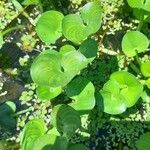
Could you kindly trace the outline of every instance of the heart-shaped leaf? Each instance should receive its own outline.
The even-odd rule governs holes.
[[[47,44],[51,44],[55,43],[56,40],[62,36],[62,20],[64,16],[63,15],[63,14],[57,11],[48,11],[44,13],[43,13],[41,17],[38,20],[36,24],[36,31],[41,40]]]
[[[54,87],[64,86],[68,83],[69,83],[72,78],[82,69],[86,67],[88,63],[86,58],[78,51],[72,51],[62,54],[52,50],[47,50],[47,51],[40,54],[34,61],[31,67],[31,76],[34,82],[38,84],[39,85]]]
[[[33,150],[34,144],[37,139],[45,133],[47,129],[43,120],[39,119],[35,119],[30,121],[25,125],[25,126],[21,134],[21,149],[24,150]]]
[[[99,2],[91,2],[89,3],[88,3],[84,6],[82,8],[80,12],[80,15],[76,14],[70,14],[64,17],[62,24],[63,33],[66,38],[71,41],[77,44],[79,44],[86,39],[89,35],[94,33],[98,31],[101,25],[102,13],[101,7]]]
[[[138,53],[145,52],[145,51],[148,47],[149,45],[149,41],[147,37],[142,33],[138,31],[130,31],[126,33],[123,38],[122,43],[122,49],[126,56],[127,55],[128,57],[132,57],[134,56]]]
[[[89,150],[85,145],[81,144],[71,144],[70,146],[69,144],[68,150],[80,150],[78,149],[83,150]]]
[[[36,88],[36,92],[38,97],[39,98],[43,101],[47,101],[51,100],[57,96],[62,92],[62,88],[60,87],[55,87],[57,88],[53,87],[45,86],[40,86],[40,85]]]
[[[68,137],[69,138],[71,137],[80,126],[81,125],[81,121],[79,113],[74,109],[70,106],[66,105],[58,105],[56,106],[55,106],[52,112],[52,125],[53,123],[54,127],[56,127],[60,134],[61,134]]]
[[[150,77],[150,61],[148,61],[141,64],[141,70],[142,74],[146,77]]]
[[[128,3],[130,7],[135,8],[144,9],[145,10],[150,11],[150,0],[127,0]]]
[[[139,150],[149,150],[150,144],[150,132],[149,132],[147,133],[146,133],[142,135],[141,135],[139,140],[137,140],[136,145],[136,146],[138,149]]]
[[[109,114],[120,114],[124,112],[126,110],[127,106],[126,107],[127,103],[127,102],[125,98],[120,94],[119,83],[118,83],[114,80],[109,80],[104,86],[102,90],[98,93],[96,95],[97,104],[100,109]]]
[[[95,94],[95,89],[93,85],[90,81],[83,77],[78,77],[76,78],[70,82],[67,86],[66,92],[68,96],[69,97],[74,100],[70,105],[71,106],[75,109],[79,111],[87,111],[93,109],[95,105],[95,97],[94,92]]]
[[[96,96],[97,104],[101,110],[102,109],[105,112],[111,114],[119,114],[124,112],[128,107],[132,107],[137,101],[140,97],[143,91],[143,87],[141,83],[137,80],[135,76],[127,72],[123,71],[117,71],[110,76],[110,80],[107,82],[105,84],[103,88]]]
[[[132,107],[137,101],[140,97],[142,93],[143,89],[143,86],[142,85],[135,76],[130,73],[123,71],[120,71],[113,73],[110,78],[111,79],[116,81],[117,82],[118,82],[120,90],[120,94],[126,98],[127,102],[127,107]]]
[[[67,139],[65,137],[57,136],[53,134],[46,134],[40,137],[35,141],[33,150],[62,150],[60,149],[64,150],[67,150],[68,144]]]

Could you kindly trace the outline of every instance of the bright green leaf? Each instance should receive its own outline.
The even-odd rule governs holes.
[[[67,144],[67,139],[64,137],[57,136],[53,134],[48,134],[44,135],[40,137],[35,141],[33,150],[67,150],[68,142]]]
[[[21,149],[24,150],[33,150],[34,144],[34,142],[41,136],[45,134],[43,133],[45,133],[47,129],[43,120],[38,119],[34,119],[34,120],[29,121],[25,126],[21,134]]]
[[[135,76],[130,73],[129,73],[125,71],[120,71],[113,73],[110,78],[111,79],[116,81],[117,82],[118,82],[120,90],[120,94],[126,98],[127,102],[127,107],[130,107],[134,105],[140,97],[143,91],[143,87],[142,85]]]
[[[22,3],[22,4],[27,6],[30,5],[35,5],[39,4],[40,0],[24,0]]]
[[[0,33],[0,49],[4,43],[2,33]]]
[[[146,62],[145,62],[141,64],[141,70],[142,74],[146,77],[150,77],[150,61]]]
[[[43,13],[41,17],[38,20],[36,24],[36,31],[41,40],[47,44],[54,44],[56,40],[62,36],[62,20],[64,16],[63,15],[63,14],[57,11],[48,11],[44,13]]]
[[[128,57],[132,57],[134,56],[138,53],[145,52],[145,51],[148,47],[149,45],[149,41],[147,37],[142,33],[138,31],[130,31],[126,33],[123,38],[122,43],[122,49],[126,56],[127,55]]]
[[[81,44],[81,42],[85,40],[89,35],[94,33],[98,31],[101,25],[102,16],[102,12],[101,7],[99,2],[90,2],[81,8],[80,15],[76,14],[70,14],[64,17],[62,24],[63,33],[66,38],[71,41],[77,44]]]
[[[41,86],[39,85],[36,90],[36,91],[38,98],[39,98],[43,101],[46,101],[51,100],[57,96],[62,92],[62,88],[60,87],[55,87],[57,88],[53,87],[45,86]]]
[[[78,77],[76,78],[70,82],[67,86],[66,92],[69,98],[70,97],[72,100],[73,98],[73,102],[69,104],[71,105],[69,106],[71,106],[75,109],[79,111],[87,111],[93,109],[95,105],[95,99],[94,92],[95,94],[95,89],[93,85],[90,81],[83,77]]]

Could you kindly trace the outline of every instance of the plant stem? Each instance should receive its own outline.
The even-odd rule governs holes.
[[[140,71],[136,65],[132,62],[131,62],[130,66],[135,73],[139,74],[140,72]]]
[[[2,34],[3,36],[15,30],[22,29],[26,26],[22,25],[17,25],[19,26],[12,27],[2,32]]]
[[[141,66],[141,62],[138,56],[138,54],[136,54],[135,59],[137,62],[139,66]]]
[[[23,110],[20,111],[14,114],[13,117],[15,117],[25,113],[33,110],[31,107],[30,108]]]
[[[140,18],[139,22],[140,21],[137,28],[137,31],[140,31],[143,25],[144,21],[144,14],[142,9],[141,11]]]

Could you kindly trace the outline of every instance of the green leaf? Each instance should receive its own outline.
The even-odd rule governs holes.
[[[122,43],[122,49],[126,56],[127,55],[128,57],[132,57],[134,56],[138,53],[145,52],[145,51],[148,47],[149,45],[149,41],[147,37],[142,33],[138,31],[130,31],[126,33],[123,38]]]
[[[14,115],[16,110],[16,106],[13,102],[9,101],[1,105],[0,106],[0,126],[3,128],[10,130],[14,129],[16,126],[17,121],[15,117],[12,116]]]
[[[35,5],[39,4],[40,0],[24,0],[22,3],[22,4],[27,6],[30,5]]]
[[[72,51],[76,51],[76,49],[71,45],[65,45],[61,47],[60,50],[60,54],[63,55],[64,55],[68,52]]]
[[[1,32],[0,35],[0,49],[2,47],[4,43],[3,38],[3,36]]]
[[[64,17],[63,21],[62,22],[62,27],[64,36],[69,40],[77,44],[81,44],[81,42],[85,40],[88,36],[98,31],[101,25],[102,16],[102,12],[101,7],[99,2],[90,2],[83,6],[80,12],[80,15],[76,14],[70,14]]]
[[[44,135],[40,137],[35,141],[33,150],[62,150],[60,149],[64,150],[67,150],[68,142],[67,144],[67,139],[64,137],[57,136],[53,134],[47,134],[45,135]]]
[[[89,63],[94,60],[94,59],[97,55],[98,50],[98,46],[96,41],[92,39],[88,39],[84,41],[79,48],[79,50],[89,61]]]
[[[147,87],[150,89],[150,77],[146,82]]]
[[[41,136],[45,134],[43,133],[45,133],[47,129],[44,122],[42,121],[44,120],[39,119],[36,119],[29,121],[25,126],[21,134],[21,146],[22,150],[33,150],[34,144],[34,142]]]
[[[150,144],[150,132],[148,132],[140,136],[139,140],[137,140],[136,145],[136,146],[138,149],[139,150],[149,150]]]
[[[81,125],[81,121],[79,113],[70,106],[66,105],[62,104],[64,105],[59,105],[55,106],[53,110],[52,111],[52,123],[54,127],[56,127],[60,134],[61,134],[67,137],[68,138],[70,138],[80,126]]]
[[[127,108],[127,102],[125,98],[120,94],[119,84],[114,80],[109,80],[104,86],[103,88],[96,96],[97,103],[100,109],[109,114],[120,114],[124,112]]]
[[[110,79],[109,81],[105,83],[102,90],[96,95],[97,104],[99,108],[100,109],[107,113],[112,114],[118,114],[122,113],[129,107],[131,107],[137,102],[141,95],[143,91],[143,87],[141,83],[137,80],[135,76],[127,72],[123,71],[116,71],[118,72],[114,72],[110,77]]]
[[[69,144],[68,150],[80,150],[78,149],[83,150],[89,150],[85,145],[81,144],[71,144],[70,146]]]
[[[36,90],[36,91],[38,98],[39,98],[43,101],[47,101],[51,100],[57,96],[62,92],[62,88],[60,87],[55,87],[57,88],[46,86],[41,86],[39,85]]]
[[[94,92],[95,94],[95,89],[93,85],[90,81],[83,77],[78,77],[76,78],[70,82],[67,86],[66,92],[68,97],[69,97],[74,100],[70,105],[71,106],[75,109],[79,111],[87,111],[93,109],[95,105],[95,99]]]
[[[63,14],[57,11],[48,11],[44,13],[43,13],[41,17],[38,20],[36,24],[36,31],[41,40],[47,44],[54,44],[56,40],[62,36],[62,20],[64,16],[63,15]]]
[[[141,70],[142,74],[146,77],[150,77],[150,61],[148,61],[141,64]]]
[[[86,67],[88,63],[87,60],[80,52],[76,51],[70,51],[62,55],[62,52],[61,54],[56,51],[52,50],[46,50],[46,51],[40,54],[34,61],[31,67],[31,76],[34,82],[38,84],[38,85],[54,87],[64,86],[71,81],[71,80],[75,75],[79,73],[79,71]]]
[[[130,7],[135,8],[144,9],[145,10],[150,11],[150,0],[127,0],[128,3]]]
[[[141,95],[143,91],[143,87],[142,85],[135,76],[130,73],[123,71],[119,71],[114,73],[113,73],[110,78],[111,79],[116,81],[117,82],[118,82],[120,89],[120,94],[126,98],[127,102],[127,107],[131,107],[137,102]]]

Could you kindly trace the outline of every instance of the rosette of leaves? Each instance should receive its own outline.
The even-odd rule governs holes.
[[[62,104],[55,106],[52,111],[52,122],[53,126],[57,128],[58,132],[65,137],[69,138],[68,139],[72,137],[72,136],[75,132],[81,125],[81,119],[79,114],[75,109],[68,105]]]
[[[127,0],[128,3],[130,7],[135,8],[142,9],[148,11],[150,11],[150,1],[148,0]]]
[[[82,7],[79,14],[72,14],[66,15],[63,19],[62,23],[62,27],[63,35],[69,40],[77,44],[81,44],[81,42],[85,40],[88,36],[98,31],[101,25],[102,15],[102,10],[100,4],[100,2],[96,1],[98,2],[94,1],[96,2],[90,2],[86,4],[86,5]]]
[[[103,88],[97,95],[97,106],[98,104],[101,110],[102,108],[104,112],[111,114],[119,114],[125,112],[126,109],[133,106],[137,101],[140,97],[142,93],[143,89],[143,87],[141,83],[137,80],[135,76],[130,73],[123,71],[117,71],[110,76],[110,80],[107,82],[106,83]]]
[[[136,142],[136,146],[138,150],[149,150],[150,144],[149,139],[150,141],[150,132],[146,133],[140,136],[140,137]]]
[[[33,80],[37,85],[38,83],[37,93],[39,97],[39,98],[44,99],[50,100],[55,97],[61,93],[61,88],[68,84],[73,78],[74,77],[94,59],[97,53],[98,48],[97,43],[94,41],[96,40],[88,39],[82,43],[78,51],[73,46],[69,45],[66,45],[61,48],[59,52],[52,50],[47,50],[41,53],[34,61],[31,67],[31,76]]]
[[[94,108],[95,104],[95,90],[94,85],[90,81],[83,77],[80,77],[80,76],[76,78],[70,82],[67,86],[66,90],[67,96],[71,98],[72,99],[74,100],[69,104],[71,106],[78,111],[83,112],[85,112]]]
[[[17,119],[12,115],[14,115],[16,110],[16,106],[13,102],[9,101],[7,102],[3,103],[5,104],[0,105],[0,127],[10,130],[15,128],[16,127]]]
[[[131,57],[136,56],[138,53],[145,52],[149,45],[149,41],[147,37],[142,33],[138,31],[130,31],[128,32],[124,35],[124,36],[122,40],[122,49],[126,56]]]

